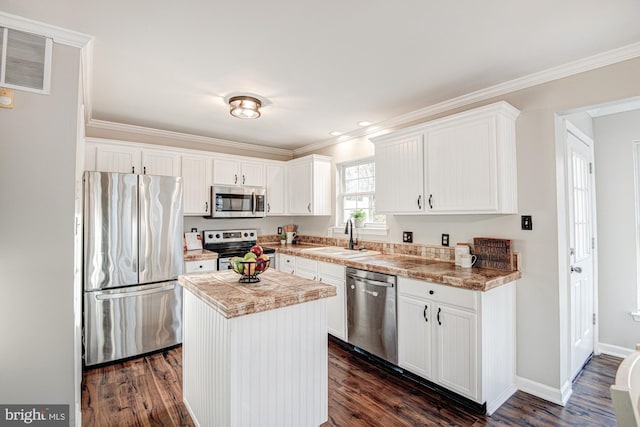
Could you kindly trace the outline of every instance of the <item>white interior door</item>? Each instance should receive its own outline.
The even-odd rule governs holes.
[[[594,310],[593,225],[593,159],[592,141],[569,125],[566,131],[567,143],[568,183],[567,193],[569,200],[570,264],[571,307],[571,361],[572,377],[576,376],[592,353],[594,348]]]

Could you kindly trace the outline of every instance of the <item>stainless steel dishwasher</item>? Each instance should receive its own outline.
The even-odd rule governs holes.
[[[348,267],[346,271],[347,297],[347,341],[351,344],[396,365],[397,363],[397,329],[396,306],[396,276],[356,269]]]

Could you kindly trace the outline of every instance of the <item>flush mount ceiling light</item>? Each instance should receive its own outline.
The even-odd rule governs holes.
[[[365,127],[371,125],[371,122],[367,121],[362,121],[358,122],[358,125],[362,127]]]
[[[260,117],[260,108],[262,104],[260,100],[254,97],[248,96],[235,96],[229,99],[230,110],[230,114],[235,117],[243,119],[249,118],[250,119],[254,119]]]

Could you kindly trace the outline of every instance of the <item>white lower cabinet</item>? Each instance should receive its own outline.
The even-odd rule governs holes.
[[[278,270],[286,273],[295,274],[295,257],[290,255],[282,254],[278,254]]]
[[[186,274],[217,271],[217,259],[211,259],[207,260],[185,261],[185,274]]]
[[[345,274],[346,268],[341,265],[314,260],[302,257],[298,257],[282,254],[278,254],[279,270],[313,280],[317,280],[335,286],[336,288],[336,297],[327,299],[328,323],[328,332],[332,335],[338,338],[346,341],[346,279]]]
[[[486,404],[487,413],[491,414],[516,391],[515,376],[515,281],[485,292],[475,291],[400,277],[398,281],[398,348],[399,366],[417,375],[481,404]]]
[[[345,266],[319,261],[317,269],[319,281],[332,285],[336,287],[336,297],[327,300],[328,320],[328,330],[331,335],[346,341],[346,289]]]

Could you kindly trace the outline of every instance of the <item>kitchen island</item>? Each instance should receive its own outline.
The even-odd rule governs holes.
[[[183,371],[183,400],[196,424],[203,426],[317,426],[328,420],[327,379],[327,319],[326,298],[336,296],[336,287],[269,269],[260,276],[261,282],[254,284],[238,284],[239,275],[229,269],[228,271],[180,276],[179,281],[186,291],[184,296]]]

